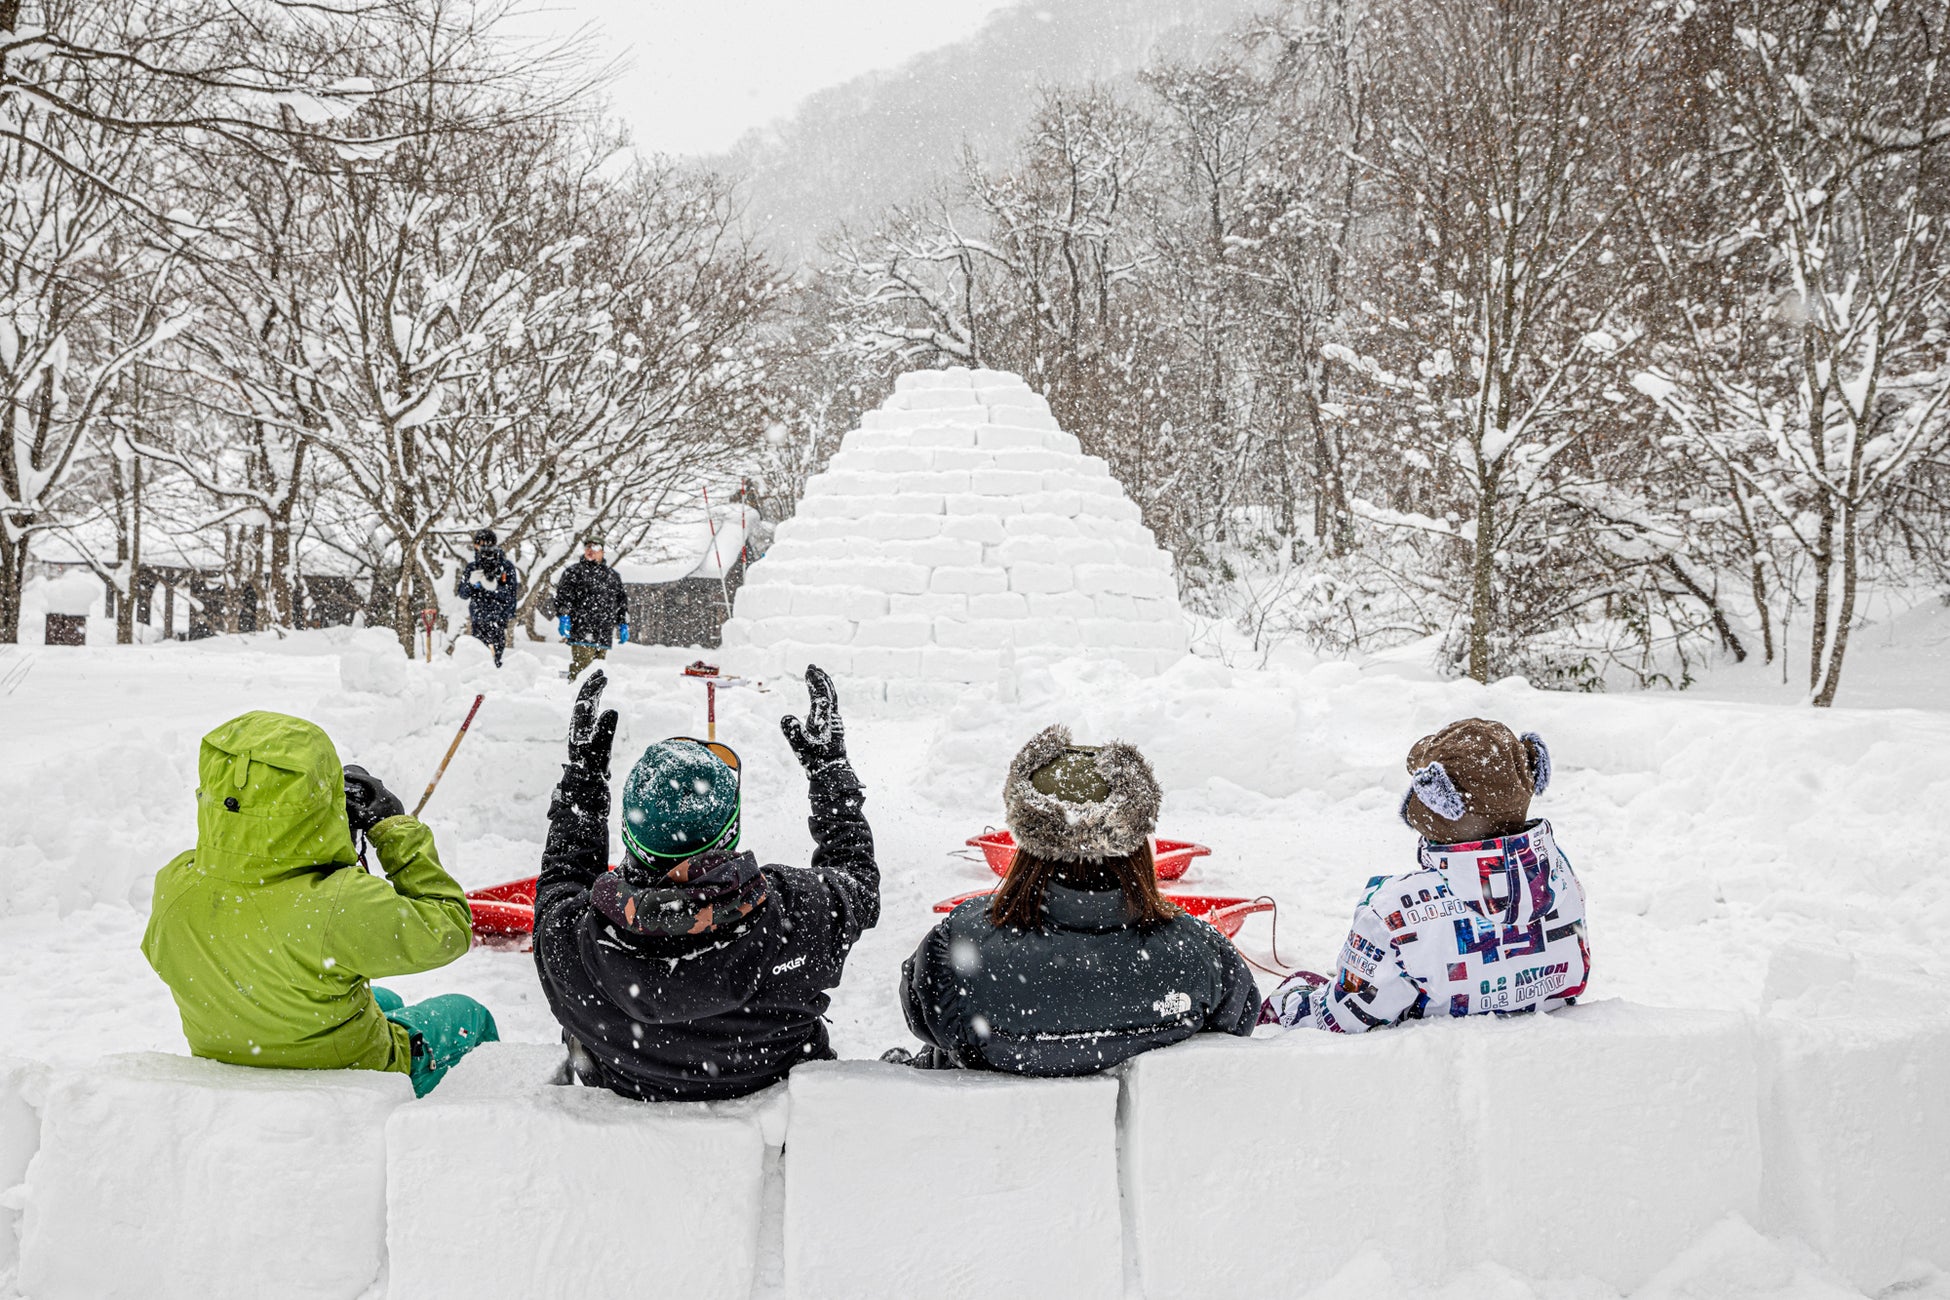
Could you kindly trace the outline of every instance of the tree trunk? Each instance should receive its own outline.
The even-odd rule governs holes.
[[[117,644],[128,645],[134,643],[135,595],[140,573],[142,461],[139,456],[130,459],[130,485],[126,534],[118,545],[118,568],[122,576],[123,589],[117,593],[116,610]]]
[[[1835,505],[1833,494],[1824,487],[1821,491],[1819,531],[1813,557],[1816,573],[1816,586],[1811,619],[1811,648],[1809,666],[1809,689],[1812,694],[1819,688],[1828,633],[1828,619],[1834,557]],[[1826,472],[1825,439],[1825,405],[1821,391],[1816,389],[1811,403],[1809,417],[1810,446],[1818,471]]]
[[[1845,506],[1842,525],[1842,590],[1837,622],[1829,647],[1824,676],[1813,702],[1816,707],[1832,707],[1838,689],[1856,600],[1858,560],[1856,511]]]
[[[4,521],[0,521],[0,643],[16,643],[19,639],[20,606],[23,586],[26,549],[25,537],[15,542],[6,529]]]
[[[1497,479],[1494,472],[1486,469],[1482,477],[1479,494],[1472,564],[1471,621],[1469,636],[1469,677],[1486,684],[1491,680],[1490,634],[1494,610],[1494,552],[1495,548]]]
[[[1734,655],[1736,662],[1744,662],[1748,652],[1732,628],[1717,600],[1692,579],[1674,557],[1668,556],[1664,566],[1708,611],[1712,622],[1724,648]]]

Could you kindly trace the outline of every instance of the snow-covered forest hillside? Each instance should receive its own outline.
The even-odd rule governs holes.
[[[1020,372],[1125,487],[1177,563],[1183,598],[1229,655],[1423,647],[1446,672],[1570,687],[1683,686],[1714,660],[1768,662],[1820,704],[1844,698],[1849,638],[1877,602],[1911,603],[1943,587],[1947,399],[1938,10],[1900,0],[1421,3],[1295,0],[1240,14],[1162,3],[1092,44],[1108,17],[1085,5],[1010,8],[964,44],[822,98],[717,165],[636,156],[602,114],[600,50],[514,40],[501,0],[374,0],[349,6],[7,0],[0,64],[6,183],[0,360],[10,431],[0,444],[0,638],[13,639],[36,560],[92,567],[124,642],[176,631],[139,627],[131,583],[146,562],[197,570],[226,592],[217,629],[314,622],[328,580],[406,642],[478,527],[496,527],[524,580],[524,619],[591,527],[624,559],[712,490],[788,517],[804,483],[904,368],[960,363]],[[771,252],[756,230],[777,205],[837,215],[815,241],[800,229]]]

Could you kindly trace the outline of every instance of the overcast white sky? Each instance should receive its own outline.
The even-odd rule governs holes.
[[[567,34],[586,24],[598,31],[598,51],[623,55],[630,64],[610,89],[617,114],[630,123],[640,150],[681,154],[721,151],[747,130],[787,114],[806,94],[871,70],[892,67],[914,54],[951,42],[977,30],[986,14],[1005,6],[1008,0],[534,0],[537,10],[522,25]]]

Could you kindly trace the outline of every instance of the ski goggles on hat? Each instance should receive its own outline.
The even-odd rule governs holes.
[[[741,766],[739,757],[733,749],[719,742],[700,740],[696,738],[684,736],[672,736],[665,743],[685,742],[697,745],[709,751],[735,773],[740,772]]]

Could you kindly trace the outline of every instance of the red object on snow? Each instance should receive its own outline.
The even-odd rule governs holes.
[[[1174,880],[1184,875],[1192,860],[1212,853],[1208,847],[1192,842],[1159,838],[1152,841],[1156,878],[1162,880]],[[998,876],[1006,876],[1014,859],[1016,848],[1011,832],[1005,829],[990,831],[967,840],[966,844],[981,850],[991,870]]]
[[[1169,893],[1164,893],[1164,897],[1191,915],[1205,920],[1230,939],[1237,935],[1247,917],[1254,914],[1273,910],[1275,903],[1268,897],[1251,898]],[[995,891],[979,890],[960,894],[935,904],[933,910],[937,913],[948,913],[969,900],[989,896]]]

